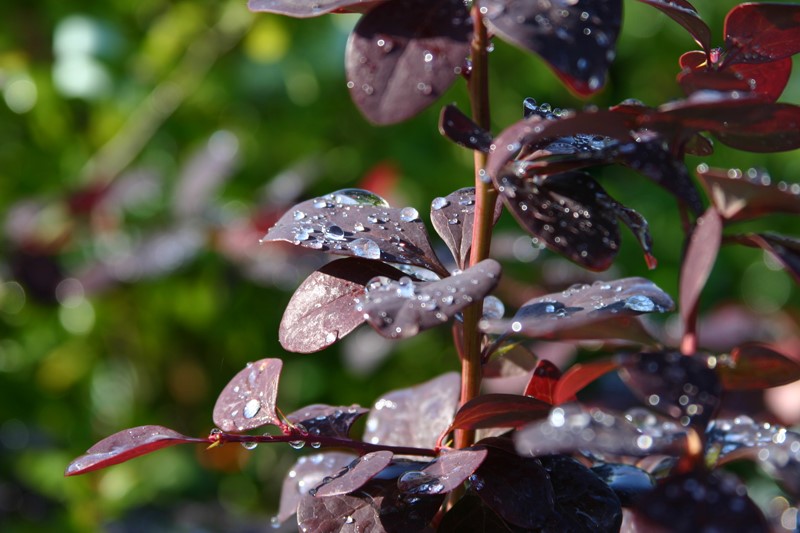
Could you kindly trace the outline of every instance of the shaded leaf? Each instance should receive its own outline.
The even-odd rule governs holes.
[[[627,464],[622,464],[604,463],[591,468],[592,472],[596,475],[614,491],[623,506],[630,506],[634,499],[652,490],[656,486],[656,482],[654,478],[650,473],[635,466]]]
[[[674,306],[671,298],[653,283],[643,278],[633,277],[612,281],[597,281],[591,285],[585,284],[574,285],[564,291],[537,297],[525,303],[511,320],[495,320],[482,322],[482,330],[491,333],[513,333],[535,338],[609,338],[608,333],[603,336],[603,330],[620,321],[627,321],[626,326],[631,323],[632,317],[645,313],[670,311]],[[624,332],[622,328],[613,327],[608,331],[615,337]],[[584,329],[597,324],[591,336],[583,335]]]
[[[512,525],[504,521],[474,493],[468,492],[465,496],[458,500],[452,508],[444,515],[438,529],[439,533],[461,533],[472,529],[484,533],[523,533],[529,530]]]
[[[282,485],[279,510],[276,518],[280,524],[296,513],[300,498],[321,484],[325,477],[333,476],[342,469],[347,467],[355,458],[355,454],[339,452],[324,452],[300,457],[286,475]]]
[[[713,267],[720,247],[722,235],[722,220],[715,209],[709,208],[702,216],[697,219],[695,227],[691,233],[681,267],[679,287],[679,306],[680,314],[684,327],[684,331],[692,331],[700,296]]]
[[[595,2],[588,0],[578,0],[571,2],[529,2],[522,0],[480,0],[479,5],[485,12],[486,23],[490,30],[506,41],[540,55],[571,90],[583,96],[597,92],[605,83],[607,70],[615,55],[615,48],[622,17],[622,2],[618,0]]]
[[[471,248],[475,208],[475,187],[467,187],[455,191],[444,197],[436,197],[431,204],[431,220],[436,231],[447,245],[460,269],[464,269],[468,263],[469,253]],[[493,223],[497,222],[502,211],[502,205],[498,202],[495,207]]]
[[[441,109],[439,121],[439,130],[442,135],[454,142],[469,149],[488,153],[490,151],[493,137],[490,133],[479,126],[462,112],[454,104],[450,104]]]
[[[376,276],[383,276],[393,279],[398,279],[404,275],[401,271],[377,261],[357,258],[346,258],[329,263],[310,275],[296,290],[284,311],[279,330],[279,340],[284,349],[294,352],[309,353],[321,350],[336,342],[364,322],[364,313],[356,309],[356,297],[363,297],[367,283]]]
[[[550,408],[549,404],[531,397],[512,394],[485,394],[472,399],[458,409],[450,429],[479,429],[499,427],[510,428],[516,428],[535,420],[538,420],[546,416]]]
[[[321,484],[308,492],[314,497],[325,497],[350,493],[360,488],[391,463],[394,454],[389,451],[383,450],[368,453],[355,459],[336,474],[323,478]]]
[[[710,47],[711,33],[709,28],[702,20],[699,16],[696,10],[688,1],[682,0],[638,0],[641,2],[649,5],[661,11],[685,28],[699,45],[707,52]]]
[[[214,423],[222,430],[228,432],[242,432],[269,424],[279,426],[283,425],[275,411],[275,405],[282,366],[282,359],[263,359],[249,364],[230,380],[217,399],[213,412]]]
[[[363,439],[366,443],[429,448],[435,447],[440,434],[449,427],[457,408],[460,394],[460,376],[452,371],[414,387],[396,390],[384,395],[376,401],[368,417]]]
[[[800,5],[792,4],[760,3],[743,3],[733,8],[726,16],[724,30],[726,52],[722,65],[733,63],[760,63],[769,62],[788,57],[800,52]]]
[[[529,348],[517,343],[504,346],[497,350],[489,361],[483,365],[483,374],[484,378],[498,378],[513,377],[527,374],[537,366],[537,358]]]
[[[82,474],[124,462],[139,456],[150,453],[159,449],[180,444],[191,443],[208,443],[207,439],[188,437],[168,428],[155,425],[147,425],[124,430],[103,439],[88,449],[86,453],[73,460],[67,467],[64,476],[70,476]]]
[[[727,65],[727,70],[748,81],[751,86],[750,90],[762,96],[769,102],[774,102],[780,97],[788,83],[791,74],[792,66],[792,60],[789,56],[785,58],[767,63],[737,63]]]
[[[738,235],[734,237],[735,242],[753,247],[758,247],[771,253],[778,259],[787,271],[794,279],[796,283],[800,284],[800,240],[792,237],[768,233],[756,234],[752,234]]]
[[[561,372],[556,365],[546,359],[542,359],[537,362],[523,393],[526,396],[530,396],[543,402],[550,404],[554,403],[554,395],[556,386],[561,376]]]
[[[725,390],[757,390],[784,385],[795,381],[800,380],[800,364],[766,345],[758,343],[747,343],[733,349],[729,355],[716,357],[716,370],[720,377]]]
[[[310,435],[343,438],[348,438],[351,427],[356,421],[370,410],[356,405],[336,407],[322,404],[312,404],[287,415],[287,420],[293,424],[302,426],[301,432],[306,432]]]
[[[750,169],[743,173],[740,169],[719,169],[702,164],[697,167],[697,174],[720,215],[728,221],[746,220],[768,214],[779,213],[800,214],[800,184],[788,185],[784,181],[774,185],[768,173],[754,169]]]
[[[587,363],[580,363],[572,365],[557,382],[555,388],[553,396],[553,403],[556,405],[569,401],[579,392],[587,386],[607,373],[619,367],[618,361],[612,360],[599,360]]]
[[[472,34],[472,21],[464,4],[458,0],[395,0],[377,6],[359,20],[348,40],[345,61],[345,65],[351,97],[357,106],[370,121],[377,124],[392,124],[408,119],[433,103],[454,81],[469,53],[469,45]]]
[[[389,207],[383,199],[369,192],[356,189],[346,189],[315,199],[308,200],[295,206],[282,216],[263,238],[262,242],[284,241],[303,247],[335,254],[418,266],[446,276],[449,272],[442,266],[432,249],[426,229],[415,208],[394,209]]]
[[[356,308],[363,311],[369,324],[382,335],[388,338],[406,338],[411,337],[422,331],[445,323],[468,306],[484,297],[497,285],[500,275],[500,264],[491,259],[486,259],[460,273],[434,282],[415,282],[406,277],[394,281],[388,278],[378,278],[371,283],[362,302],[360,299]]]
[[[384,0],[248,0],[248,8],[254,12],[267,12],[280,14],[298,18],[316,17],[329,13],[342,11],[346,12],[359,11],[363,12],[372,6],[382,2]]]

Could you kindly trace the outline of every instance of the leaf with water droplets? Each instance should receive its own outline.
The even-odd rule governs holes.
[[[784,267],[793,278],[796,283],[800,284],[800,239],[771,233],[763,233],[759,234],[751,233],[749,234],[737,235],[732,238],[737,243],[753,247],[757,247],[771,253]]]
[[[615,47],[622,20],[622,2],[618,0],[596,2],[589,0],[576,0],[568,2],[530,2],[522,0],[480,0],[479,5],[485,12],[485,21],[490,30],[504,40],[541,56],[568,87],[577,94],[585,96],[600,90],[605,83],[607,70],[615,56]]]
[[[618,368],[619,366],[618,362],[608,359],[601,360],[584,363],[580,363],[572,365],[557,382],[553,394],[553,404],[558,405],[568,401],[572,401],[576,394],[582,390],[587,386],[609,372]]]
[[[362,309],[369,324],[384,337],[397,339],[411,337],[422,331],[443,324],[474,302],[485,297],[498,283],[501,269],[499,263],[491,259],[486,259],[458,274],[433,282],[415,282],[406,277],[396,281],[383,278],[369,285],[366,296],[356,307]]]
[[[468,54],[472,31],[472,22],[464,3],[458,0],[395,0],[375,7],[358,21],[347,43],[345,65],[351,97],[367,119],[377,124],[391,124],[403,121],[415,115],[436,101],[453,83]]]
[[[789,57],[800,52],[800,5],[765,3],[761,4],[757,3],[744,3],[733,8],[726,16],[724,29],[726,54],[722,64],[739,63],[765,63]]]
[[[273,13],[299,18],[315,17],[334,12],[364,12],[384,0],[248,0],[249,11]]]
[[[757,390],[784,385],[795,381],[800,380],[800,363],[766,345],[758,343],[747,343],[733,349],[728,356],[720,356],[716,358],[716,369],[721,379],[725,390]]]
[[[648,279],[632,277],[613,281],[598,281],[592,284],[575,285],[562,292],[545,295],[530,300],[523,305],[512,319],[483,321],[481,327],[485,332],[517,334],[533,338],[566,339],[606,339],[611,338],[628,339],[644,342],[651,338],[636,329],[634,316],[646,313],[665,312],[673,309],[674,305],[670,297]]]
[[[711,33],[709,28],[699,16],[696,10],[690,3],[685,0],[638,0],[641,2],[649,5],[661,11],[685,28],[699,45],[707,52],[710,48]]]
[[[450,425],[458,405],[460,390],[460,378],[457,373],[451,372],[414,387],[392,391],[384,395],[376,401],[368,417],[363,438],[365,442],[376,444],[430,448],[435,447],[439,436]]]
[[[382,451],[371,452],[359,457],[335,474],[325,477],[319,486],[312,490],[311,494],[316,497],[325,497],[350,493],[359,489],[371,479],[389,465],[394,455],[391,451],[382,450]]]
[[[492,138],[491,133],[483,129],[463,113],[453,104],[449,104],[442,109],[439,120],[439,131],[443,136],[460,145],[466,148],[487,153],[491,150]]]
[[[429,485],[425,493],[431,493],[431,484],[436,491],[433,493],[442,494],[447,493],[457,489],[474,473],[484,460],[488,452],[485,448],[478,446],[454,450],[443,449],[438,457],[423,468],[420,472],[428,478],[425,482]]]
[[[321,484],[323,479],[334,475],[342,469],[347,467],[356,457],[353,453],[333,452],[324,452],[300,457],[285,476],[281,491],[279,511],[276,517],[277,522],[280,523],[286,520],[296,513],[300,498]]]
[[[701,356],[685,356],[678,352],[665,351],[632,355],[620,358],[621,366],[619,373],[623,380],[636,395],[650,406],[680,421],[682,425],[704,428],[720,404],[722,387],[719,376],[706,364],[706,358]]]
[[[471,248],[475,208],[475,187],[467,187],[455,191],[444,197],[437,197],[432,201],[430,214],[431,220],[436,231],[447,245],[460,269],[464,269],[468,263],[469,253]],[[498,202],[495,206],[493,223],[497,222],[502,211],[502,205]]]
[[[228,432],[242,432],[269,424],[279,426],[283,425],[275,411],[275,406],[282,363],[281,359],[263,359],[249,364],[230,380],[219,396],[214,407],[213,416],[214,423],[222,430]]]
[[[773,213],[800,214],[800,184],[774,183],[766,172],[755,169],[750,169],[744,172],[737,169],[728,170],[709,167],[701,164],[697,169],[697,174],[720,215],[728,221],[746,220]]]
[[[328,253],[417,266],[433,271],[440,275],[447,275],[448,271],[440,262],[433,251],[424,223],[416,217],[409,217],[409,211],[376,204],[375,200],[361,199],[352,201],[340,191],[318,198],[305,201],[295,206],[282,216],[263,238],[262,242],[284,241],[307,248],[324,251]]]
[[[697,221],[691,234],[681,266],[679,289],[679,309],[685,332],[692,332],[701,293],[714,265],[721,242],[722,234],[722,219],[714,208],[709,208]]]
[[[83,474],[127,461],[134,458],[163,448],[180,444],[193,443],[208,443],[207,439],[196,438],[185,436],[171,429],[155,425],[147,425],[124,430],[103,439],[88,449],[86,453],[73,460],[65,470],[65,476],[70,476]]]
[[[301,353],[309,353],[321,350],[338,341],[365,321],[363,312],[356,309],[355,298],[364,297],[366,284],[375,276],[384,276],[391,279],[398,279],[404,276],[402,272],[381,262],[357,258],[346,258],[329,263],[313,273],[298,287],[284,311],[279,330],[279,340],[285,350]]]
[[[302,426],[303,430],[312,436],[318,436],[348,438],[351,427],[360,417],[367,413],[368,409],[356,405],[348,406],[332,406],[321,404],[312,404],[287,415],[287,420],[293,424]]]
[[[532,421],[541,419],[549,413],[550,404],[531,397],[513,394],[483,394],[469,401],[460,407],[451,426],[451,429],[464,429],[468,430],[500,427],[507,428],[517,428]]]

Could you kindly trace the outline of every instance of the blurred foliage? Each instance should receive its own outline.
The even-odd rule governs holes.
[[[370,186],[398,205],[427,206],[431,199],[471,183],[471,155],[441,138],[436,131],[439,105],[405,124],[382,128],[370,127],[349,102],[342,66],[346,37],[358,16],[341,15],[301,21],[247,13],[244,0],[9,1],[0,25],[0,209],[5,222],[0,258],[0,518],[3,531],[248,531],[262,528],[276,508],[279,482],[296,452],[261,446],[255,453],[231,446],[210,452],[180,447],[80,478],[62,478],[65,464],[100,438],[131,425],[162,424],[194,436],[207,434],[216,393],[249,360],[280,355],[286,361],[279,402],[285,413],[311,402],[370,404],[381,392],[415,383],[458,365],[446,328],[392,346],[363,330],[325,353],[303,356],[283,353],[277,342],[277,325],[293,288],[320,263],[317,258],[278,247],[267,251],[257,243],[258,236],[293,201],[345,187]],[[680,27],[646,6],[630,0],[609,86],[591,101],[605,106],[632,97],[654,106],[682,95],[674,80],[679,54],[696,46]],[[649,274],[629,234],[613,275],[646,275],[674,296],[682,241],[676,206],[665,192],[627,170],[601,169],[604,187],[650,220],[659,268]],[[799,291],[757,249],[725,248],[703,299],[704,305],[742,299],[761,313],[796,308]],[[495,132],[520,117],[526,95],[562,108],[585,105],[568,94],[542,62],[498,41],[491,59],[493,121]],[[496,249],[525,261],[509,265],[507,277],[520,282],[568,283],[582,276],[548,253],[532,251],[506,215],[499,225]],[[740,153],[718,145],[710,166],[767,168],[775,179],[797,180],[800,162],[795,153],[764,155]],[[724,13],[735,3],[729,0],[695,1],[720,45]],[[463,82],[441,99],[468,108]],[[779,218],[751,225],[792,233],[792,222]],[[783,100],[800,103],[797,69]]]

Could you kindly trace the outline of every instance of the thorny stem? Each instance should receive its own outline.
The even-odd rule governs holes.
[[[489,37],[478,6],[473,4],[472,13],[474,32],[471,47],[472,70],[469,79],[469,93],[473,120],[482,128],[488,131],[490,127],[490,121],[488,71],[488,57]],[[470,265],[474,265],[489,256],[492,230],[492,220],[497,194],[490,182],[485,181],[486,154],[476,151],[474,157],[476,197],[474,226],[471,246]],[[481,381],[481,336],[478,330],[478,325],[482,312],[482,300],[464,310],[462,367],[460,404],[462,405],[479,395]],[[460,430],[455,433],[455,448],[469,447],[474,441],[475,437],[474,431]]]
[[[400,455],[411,455],[435,457],[437,452],[433,449],[375,444],[351,439],[326,436],[317,436],[293,434],[289,435],[256,435],[234,434],[222,432],[209,434],[208,441],[212,446],[222,445],[229,442],[252,443],[303,442],[313,447],[328,448],[347,448],[362,454],[377,451],[387,450]]]

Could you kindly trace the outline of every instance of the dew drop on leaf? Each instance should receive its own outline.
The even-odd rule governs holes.
[[[246,404],[243,411],[243,416],[248,419],[253,418],[259,412],[261,408],[261,404],[260,400],[256,399],[250,399]]]
[[[241,444],[244,449],[248,450],[252,450],[256,448],[258,444],[255,442],[242,442]]]
[[[305,445],[305,441],[300,440],[298,441],[289,441],[289,444],[293,449],[298,450],[302,449]]]
[[[349,247],[357,257],[361,257],[367,259],[380,259],[381,253],[379,245],[371,240],[363,238],[358,238],[349,243]]]
[[[448,206],[450,203],[446,198],[442,197],[436,197],[432,202],[431,206],[433,210],[439,210],[443,208]]]
[[[415,208],[411,207],[404,207],[400,212],[400,219],[404,222],[411,222],[417,220],[419,217],[419,213]]]

